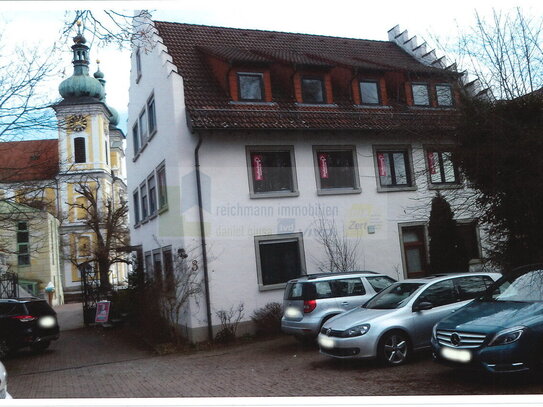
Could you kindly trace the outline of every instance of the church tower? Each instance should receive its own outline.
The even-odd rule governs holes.
[[[64,285],[66,293],[80,291],[80,276],[76,264],[86,262],[97,236],[85,223],[87,215],[83,209],[73,208],[73,204],[85,204],[85,198],[78,194],[78,185],[85,184],[98,189],[97,198],[102,200],[101,205],[106,201],[119,202],[126,197],[126,183],[124,177],[124,133],[117,127],[119,114],[105,103],[105,78],[99,67],[92,77],[89,73],[89,48],[78,24],[78,34],[73,38],[72,53],[73,74],[59,85],[59,90],[62,100],[53,106],[58,120],[59,142],[58,208],[61,219],[61,234],[64,250]],[[120,279],[126,278],[120,270],[112,270],[111,276]]]

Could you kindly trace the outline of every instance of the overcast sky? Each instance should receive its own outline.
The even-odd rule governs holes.
[[[46,47],[59,38],[66,8],[75,5],[79,8],[100,10],[106,8],[131,13],[133,8],[146,8],[151,11],[154,19],[175,22],[317,34],[378,40],[387,40],[387,31],[397,24],[420,38],[430,39],[430,33],[446,41],[457,36],[458,29],[465,30],[473,24],[475,6],[481,15],[488,15],[493,7],[498,10],[509,11],[520,5],[527,15],[539,16],[543,15],[543,2],[532,0],[514,1],[498,0],[460,0],[443,2],[422,0],[402,1],[346,1],[342,0],[330,1],[273,0],[268,2],[251,0],[184,0],[173,2],[168,1],[126,2],[49,2],[45,1],[27,2],[1,2],[0,24],[3,28],[3,41],[13,44],[22,42]],[[130,68],[128,51],[121,51],[113,46],[103,50],[93,45],[91,52],[91,75],[96,69],[95,59],[101,59],[101,68],[107,81],[107,102],[120,112],[120,125],[125,131]],[[67,75],[72,74],[70,42],[65,47],[65,51],[58,57],[65,66]],[[53,93],[63,78],[52,84]]]

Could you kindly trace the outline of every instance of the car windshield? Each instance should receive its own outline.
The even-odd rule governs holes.
[[[393,284],[374,296],[374,297],[362,307],[370,309],[395,309],[403,307],[409,300],[416,290],[424,284],[422,283],[410,283],[402,282]]]
[[[534,302],[543,302],[543,269],[529,271],[525,274],[517,275],[514,274],[504,279],[481,299],[485,301]]]

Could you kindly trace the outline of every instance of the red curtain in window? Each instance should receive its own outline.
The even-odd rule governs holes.
[[[263,166],[262,162],[263,156],[260,154],[253,154],[252,157],[253,179],[256,181],[260,181],[264,180],[263,173]]]
[[[322,179],[328,179],[329,176],[328,171],[328,162],[327,164],[328,155],[325,153],[319,153],[318,156],[319,167],[320,177]]]

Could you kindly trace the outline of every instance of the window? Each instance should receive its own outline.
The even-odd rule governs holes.
[[[79,236],[78,238],[77,251],[77,257],[80,258],[87,258],[91,256],[91,244],[90,237],[88,236]]]
[[[454,288],[454,284],[451,278],[448,280],[442,281],[434,284],[427,288],[419,297],[415,303],[419,304],[423,302],[428,302],[432,303],[434,307],[438,307],[456,302],[457,298]]]
[[[174,267],[171,247],[166,247],[168,248],[163,248],[162,252],[163,258],[163,267],[166,286],[170,292],[174,292],[175,288]]]
[[[134,154],[135,155],[139,152],[140,148],[140,141],[139,128],[138,123],[135,123],[133,127],[133,134]]]
[[[140,222],[140,209],[139,194],[137,190],[133,193],[134,213],[134,223],[137,224]]]
[[[154,175],[152,175],[148,178],[147,182],[149,198],[149,212],[150,216],[155,214],[157,209],[156,200],[156,183]]]
[[[261,289],[282,288],[287,281],[305,274],[305,268],[302,237],[302,233],[295,233],[291,234],[262,236],[255,236],[256,253],[259,285]]]
[[[158,193],[158,203],[159,209],[165,208],[167,205],[167,193],[166,180],[165,165],[163,164],[157,168]]]
[[[85,163],[86,161],[86,155],[85,138],[83,137],[77,137],[75,138],[74,139],[74,159],[75,163]]]
[[[156,114],[154,96],[155,95],[151,96],[147,103],[148,123],[149,135],[152,135],[156,130]]]
[[[239,100],[244,101],[261,101],[264,99],[263,94],[263,75],[259,73],[238,73],[237,76],[238,80]]]
[[[430,180],[431,184],[458,184],[459,180],[458,171],[452,160],[452,152],[429,150],[427,152],[427,161]]]
[[[18,265],[30,265],[29,239],[29,231],[27,222],[17,222],[17,253]]]
[[[136,83],[138,83],[142,73],[141,70],[141,56],[140,49],[139,46],[136,50],[135,56],[136,62],[136,75],[137,73],[136,79]]]
[[[412,181],[411,169],[408,151],[399,149],[397,150],[376,150],[377,169],[379,180],[379,185],[385,188],[408,187],[413,186]]]
[[[413,84],[412,86],[413,100],[413,104],[416,106],[429,106],[430,104],[429,98],[428,85],[426,84]]]
[[[445,85],[435,85],[436,91],[437,102],[438,106],[448,107],[453,106],[453,102],[452,89],[450,85],[445,84]]]
[[[459,297],[459,301],[463,301],[472,299],[482,294],[493,282],[491,278],[487,276],[470,276],[468,277],[464,277],[458,278],[454,280],[455,282]]]
[[[319,104],[325,103],[325,97],[324,80],[321,78],[307,77],[303,77],[301,81],[302,87],[302,98],[304,103],[308,103]]]
[[[298,195],[295,177],[293,147],[248,147],[248,161],[251,197],[274,196],[289,196]]]
[[[395,280],[389,277],[383,276],[376,276],[374,277],[366,277],[366,279],[372,287],[377,293],[381,291],[390,285],[395,282]]]
[[[146,252],[145,255],[145,269],[146,273],[149,278],[152,278],[153,274],[153,264],[152,253],[150,252]]]
[[[142,221],[147,219],[148,215],[149,215],[148,210],[147,191],[147,187],[145,183],[143,183],[140,187],[141,207],[141,215]]]
[[[162,258],[160,250],[157,250],[153,251],[153,271],[154,277],[159,284],[162,284],[163,279],[162,268]]]
[[[75,199],[75,204],[76,220],[84,220],[88,219],[89,211],[90,209],[89,204],[86,198],[82,196],[80,196]]]
[[[105,148],[105,153],[106,165],[109,165],[109,156],[108,147],[108,143],[106,140],[104,144]]]
[[[375,81],[360,81],[360,85],[361,103],[368,105],[380,105],[380,100],[378,87],[378,83]]]
[[[145,109],[140,113],[139,120],[140,138],[140,142],[142,147],[147,142],[148,138],[148,130],[147,113]]]
[[[457,231],[460,242],[462,242],[468,260],[476,259],[480,259],[480,253],[479,240],[477,232],[477,223],[474,221],[470,222],[457,222]]]
[[[314,147],[314,154],[317,177],[317,186],[320,193],[338,193],[338,190],[347,190],[360,192],[355,147],[336,148],[332,147]]]
[[[334,280],[330,281],[334,297],[342,297],[363,295],[366,294],[363,284],[360,278],[344,278],[346,279]]]
[[[425,230],[425,225],[417,225],[415,226],[405,226],[401,228],[401,235],[403,251],[403,256],[405,264],[407,278],[414,278],[424,276],[426,267],[426,253]]]

